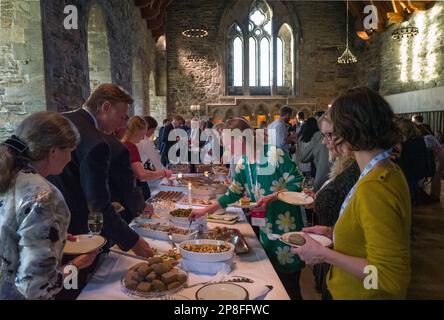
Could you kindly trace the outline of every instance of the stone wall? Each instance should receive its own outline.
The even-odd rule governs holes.
[[[41,27],[40,5],[38,0],[1,0],[0,5],[0,28],[1,32],[0,41],[0,142],[12,133],[16,125],[29,113],[46,110],[44,79],[43,54]]]
[[[384,95],[388,95],[431,88],[444,86],[444,46],[444,2],[437,1],[433,7],[426,11],[414,13],[410,19],[411,23],[419,28],[419,34],[412,38],[399,41],[391,39],[391,33],[400,25],[392,25],[384,32],[373,35],[366,48],[359,56],[361,63],[359,70],[360,77],[359,82],[365,85],[369,70],[381,70],[378,74],[380,82],[380,92]]]
[[[109,0],[41,0],[42,22],[44,45],[46,88],[48,109],[61,111],[74,108],[82,104],[90,93],[90,77],[88,71],[90,67],[94,70],[98,63],[89,65],[87,40],[88,26],[92,6],[96,4],[104,19],[106,27],[106,37],[109,50],[112,82],[121,86],[131,93],[133,89],[132,78],[134,56],[139,59],[142,76],[137,79],[142,78],[144,83],[139,91],[138,96],[139,109],[144,114],[149,114],[149,96],[148,81],[150,72],[155,63],[154,52],[154,45],[151,35],[146,26],[146,21],[141,18],[140,10],[135,6],[133,1]],[[79,25],[77,30],[66,30],[63,26],[63,21],[66,16],[62,11],[67,4],[76,6],[79,14]],[[107,49],[101,48],[100,57]]]
[[[189,114],[189,106],[195,104],[205,105],[221,101],[225,94],[225,50],[224,43],[218,38],[218,34],[229,30],[219,30],[221,20],[230,21],[229,17],[223,15],[240,15],[239,10],[229,9],[236,5],[245,8],[245,16],[252,1],[240,0],[239,2],[228,0],[219,1],[209,0],[195,0],[184,2],[175,2],[168,8],[166,24],[168,85],[168,113]],[[343,1],[325,1],[321,2],[305,1],[285,2],[285,6],[292,11],[284,14],[297,16],[301,28],[300,32],[302,39],[299,48],[299,72],[298,95],[299,103],[303,103],[304,99],[310,101],[314,99],[318,101],[314,108],[326,108],[331,99],[341,90],[349,87],[355,84],[357,80],[357,66],[348,66],[338,65],[337,58],[345,48],[345,36],[346,32],[345,17],[345,6]],[[184,38],[181,33],[184,27],[192,25],[196,23],[206,25],[209,31],[208,37],[196,39]],[[204,61],[189,61],[189,56],[204,56]],[[283,7],[278,1],[269,1],[269,5],[273,8]],[[278,18],[284,13],[279,12]],[[198,16],[200,21],[195,21]]]
[[[189,1],[174,1],[168,9],[166,20],[166,45],[168,86],[167,105],[167,110],[169,114],[177,113],[182,114],[188,114],[189,106],[195,104],[204,104],[205,102],[216,101],[223,91],[222,75],[224,71],[220,61],[218,61],[218,27],[228,0],[215,1],[211,0],[193,0]],[[208,38],[186,38],[182,36],[183,29],[196,24],[204,24],[208,29]],[[190,56],[203,56],[206,60],[195,62]]]
[[[155,69],[151,73],[149,79],[149,91],[150,109],[150,113],[158,122],[160,127],[163,120],[167,115],[166,105],[167,105],[166,99],[167,91],[167,75],[166,52],[166,41],[165,36],[161,36],[157,41],[155,47]]]
[[[94,3],[90,10],[87,29],[87,35],[88,43],[87,47],[88,51],[89,79],[91,92],[101,84],[111,82],[111,64],[110,51],[107,36],[107,27],[102,12],[97,3]]]

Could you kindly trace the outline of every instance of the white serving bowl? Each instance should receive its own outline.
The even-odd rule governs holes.
[[[201,239],[194,240],[188,240],[184,241],[179,244],[179,248],[183,258],[187,259],[191,261],[208,262],[218,262],[230,260],[234,256],[234,252],[235,248],[234,245],[228,242],[219,240]],[[184,249],[183,246],[186,244],[191,244],[202,245],[206,244],[213,245],[220,245],[225,244],[231,248],[228,251],[219,253],[201,253],[189,251]]]

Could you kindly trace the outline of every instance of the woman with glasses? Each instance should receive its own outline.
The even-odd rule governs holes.
[[[348,193],[359,178],[360,172],[358,164],[350,154],[342,154],[337,146],[333,142],[335,138],[333,131],[333,125],[328,114],[323,114],[318,121],[323,143],[329,151],[329,160],[333,164],[329,174],[329,178],[320,189],[318,192],[309,194],[315,199],[314,203],[306,207],[314,210],[318,223],[321,226],[333,227],[339,216],[340,208]],[[327,293],[326,286],[326,275],[330,267],[329,264],[325,263],[313,266],[317,290],[325,297]],[[309,227],[301,230],[307,232],[317,232],[317,227]]]
[[[306,242],[302,247],[291,249],[296,253],[308,264],[327,263],[332,265],[327,278],[327,288],[333,299],[405,299],[410,277],[410,237],[411,209],[408,185],[401,169],[391,161],[391,148],[400,141],[400,135],[394,121],[394,113],[383,97],[367,88],[363,87],[346,91],[334,100],[330,112],[334,133],[333,142],[343,154],[350,153],[356,161],[361,171],[358,181],[350,191],[342,204],[337,221],[333,229],[325,226],[317,226],[309,231],[331,237],[334,243],[334,249],[323,247],[308,235],[304,235]]]

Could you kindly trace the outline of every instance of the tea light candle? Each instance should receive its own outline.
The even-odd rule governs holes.
[[[189,207],[191,207],[192,203],[191,187],[192,186],[191,181],[188,185],[188,195]]]
[[[183,178],[182,177],[182,173],[179,173],[178,176],[179,179]]]
[[[205,177],[209,177],[209,172],[207,171],[205,171],[204,174]]]

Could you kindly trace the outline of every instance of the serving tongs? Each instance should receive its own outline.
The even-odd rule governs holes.
[[[231,279],[224,280],[218,281],[209,281],[197,283],[190,285],[187,284],[183,287],[186,288],[191,288],[196,286],[209,284],[212,283],[254,283],[254,280],[251,279],[246,277],[240,276],[232,276],[235,278]]]

